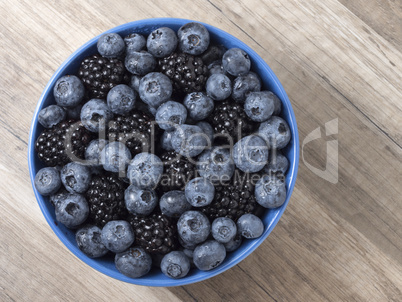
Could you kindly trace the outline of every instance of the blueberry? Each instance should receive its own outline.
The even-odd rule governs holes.
[[[202,120],[209,116],[212,112],[214,108],[214,103],[212,99],[203,92],[193,92],[185,96],[183,103],[186,108],[187,108],[189,115],[193,120],[198,121]]]
[[[217,267],[223,262],[226,257],[226,250],[223,244],[218,242],[214,240],[210,240],[196,247],[193,254],[193,259],[195,266],[199,269],[204,271],[208,271],[213,269]]]
[[[63,224],[68,228],[75,228],[84,223],[87,218],[89,214],[89,207],[87,202],[83,195],[75,193],[67,193],[55,203],[55,210],[56,220]]]
[[[158,107],[163,103],[169,100],[172,94],[173,89],[172,84],[169,78],[165,75],[157,72],[153,72],[146,75],[140,80],[139,91],[140,96],[144,103],[154,108]]]
[[[206,83],[206,91],[209,96],[213,99],[217,101],[226,99],[230,96],[232,91],[231,82],[229,78],[226,75],[222,74],[212,74],[208,79]]]
[[[232,95],[232,99],[236,101],[236,102],[240,102],[243,103],[246,99],[247,95],[251,92],[256,92],[261,90],[261,81],[259,77],[256,73],[252,72],[248,72],[247,74],[236,77],[233,83]]]
[[[103,149],[108,143],[108,141],[104,139],[95,139],[90,142],[85,151],[85,155],[86,163],[87,164],[94,167],[99,167],[102,165],[101,158],[101,152]]]
[[[171,131],[164,131],[161,137],[161,146],[164,150],[169,151],[170,151],[174,150],[171,143],[171,139],[173,132]]]
[[[91,258],[96,258],[101,257],[107,254],[108,250],[102,242],[101,239],[101,230],[99,227],[91,225],[86,225],[77,231],[75,236],[78,248],[86,255]]]
[[[255,190],[255,197],[257,202],[262,206],[266,208],[276,208],[281,206],[286,200],[286,185],[283,177],[278,177],[275,175],[265,175],[256,183]]]
[[[263,233],[264,231],[264,227],[263,223],[260,218],[259,218],[253,214],[248,213],[243,215],[238,219],[237,223],[237,227],[240,234],[244,237],[248,239],[252,239],[260,237]]]
[[[208,31],[203,24],[192,22],[184,25],[178,30],[179,46],[181,51],[193,55],[199,55],[206,51],[209,45],[210,41],[210,36]]]
[[[36,189],[41,195],[45,196],[49,196],[54,194],[58,191],[61,186],[61,180],[59,171],[55,168],[51,167],[46,167],[41,169],[40,169],[35,176],[34,184]]]
[[[157,63],[154,57],[150,53],[143,51],[141,52],[131,52],[126,56],[125,61],[125,66],[127,70],[131,73],[135,75],[143,76],[155,70]]]
[[[80,114],[82,109],[82,105],[77,105],[77,106],[69,108],[67,107],[63,107],[67,115],[67,118],[70,119],[79,120],[80,118]]]
[[[188,273],[190,269],[190,262],[187,256],[181,251],[172,251],[164,256],[161,262],[161,271],[167,276],[171,278],[177,279],[185,277]]]
[[[62,169],[60,173],[61,180],[65,188],[71,193],[82,193],[86,192],[89,186],[91,179],[91,172],[88,167],[81,164],[74,162],[72,162],[65,165]]]
[[[185,211],[180,217],[177,223],[178,233],[181,239],[186,242],[190,244],[197,244],[205,241],[208,237],[210,233],[211,225],[207,217],[202,213],[198,211]]]
[[[90,131],[95,132],[104,131],[108,122],[114,117],[112,112],[104,100],[100,99],[92,99],[84,104],[81,110],[81,114],[80,115],[82,124]]]
[[[125,115],[129,113],[134,107],[136,101],[137,93],[133,89],[126,85],[121,84],[114,87],[108,92],[107,97],[107,104],[110,109],[113,113],[121,115]]]
[[[264,173],[269,174],[267,175],[276,174],[285,175],[286,172],[289,166],[289,162],[287,158],[282,154],[278,152],[272,152],[277,150],[274,149],[272,150],[271,151],[270,156],[268,164],[264,167]]]
[[[145,49],[146,45],[146,40],[144,36],[140,34],[136,33],[132,33],[124,38],[124,40],[126,47],[126,52],[129,53],[134,52],[138,52]]]
[[[203,121],[201,121],[195,124],[202,129],[205,134],[206,134],[209,141],[208,140],[208,145],[212,145],[212,144],[214,137],[214,131],[210,123]]]
[[[269,154],[268,147],[265,142],[262,138],[256,135],[251,135],[243,138],[234,145],[233,150],[233,159],[236,166],[238,168],[244,172],[251,173],[257,172],[263,169],[263,168],[267,163]]]
[[[141,76],[136,75],[132,75],[131,78],[129,85],[132,89],[138,93],[139,93],[139,88],[141,77]]]
[[[133,278],[138,278],[143,276],[147,274],[150,270],[152,266],[152,258],[143,248],[139,247],[133,247],[121,253],[116,254],[115,259],[115,263],[117,270],[126,276]]]
[[[61,107],[57,105],[51,105],[41,110],[38,115],[38,121],[42,126],[46,128],[50,128],[64,120],[66,117],[66,111]]]
[[[224,148],[218,147],[217,146],[203,152],[198,159],[197,169],[198,169],[200,176],[210,180],[213,184],[226,181],[230,180],[233,175],[235,168],[235,166],[229,150]]]
[[[266,91],[261,91],[259,92],[250,92],[247,97],[244,106],[245,112],[251,120],[258,122],[263,122],[269,119],[273,113],[275,108],[273,99],[270,98],[270,94]]]
[[[258,130],[258,135],[264,139],[267,143],[268,147],[272,149],[281,149],[285,147],[289,143],[291,136],[290,130],[288,125],[286,121],[279,117],[275,116],[271,116],[266,122],[262,122]]]
[[[204,150],[208,143],[206,134],[202,130],[200,127],[193,125],[188,125],[184,124],[178,126],[174,132],[173,131],[171,142],[173,147],[176,152],[184,156],[191,157],[197,156]]]
[[[191,180],[186,184],[185,189],[185,196],[189,204],[195,207],[201,207],[209,205],[212,201],[215,193],[215,189],[212,183],[208,180],[201,177],[198,177]]]
[[[101,232],[101,238],[102,242],[106,247],[109,250],[115,253],[120,253],[128,249],[133,243],[135,239],[134,232],[129,222],[122,220],[112,220],[107,223],[103,228]]]
[[[250,71],[251,63],[250,59],[248,55],[244,50],[237,48],[232,48],[225,52],[222,59],[223,68],[230,74],[234,76],[237,76],[244,75]]]
[[[131,183],[141,188],[154,188],[158,183],[160,179],[163,172],[163,164],[159,157],[156,156],[156,155],[144,152],[137,154],[129,164],[128,169],[127,175]]]
[[[155,120],[158,124],[160,128],[169,131],[171,131],[175,129],[177,125],[181,125],[186,121],[187,115],[187,111],[185,107],[180,103],[172,101],[167,102],[160,105],[156,112]]]
[[[81,80],[77,77],[73,75],[66,75],[57,80],[53,90],[54,97],[57,105],[64,107],[70,107],[68,108],[74,107],[80,104],[83,98],[85,93],[85,89],[83,84]]]
[[[227,243],[234,239],[237,233],[237,228],[235,223],[232,219],[225,217],[219,217],[214,220],[212,224],[211,230],[213,238],[217,241],[221,243]]]
[[[101,153],[101,160],[103,167],[106,171],[115,172],[119,172],[124,174],[126,168],[130,161],[132,157],[130,152],[128,148],[124,144],[120,142],[115,141],[111,142],[104,147]]]
[[[191,205],[187,202],[184,191],[174,190],[164,193],[160,199],[160,203],[159,203],[162,214],[163,214],[169,217],[178,218],[185,212],[191,209]]]
[[[220,61],[220,63],[223,56],[223,54],[228,50],[222,45],[212,45],[210,44],[206,51],[201,55],[201,58],[205,65],[209,65],[216,61]]]
[[[152,212],[158,203],[158,197],[154,190],[150,189],[141,189],[134,185],[130,185],[125,191],[124,199],[127,210],[131,213],[137,215],[144,215],[146,216],[152,213]]]
[[[237,250],[241,245],[243,238],[239,232],[238,231],[236,235],[233,239],[226,243],[224,243],[225,248],[227,252],[231,252]]]
[[[178,40],[175,32],[171,29],[167,27],[162,27],[155,30],[148,36],[147,43],[147,48],[149,53],[158,58],[162,58],[168,56],[173,53],[177,46]]]
[[[124,41],[120,35],[116,33],[106,33],[101,36],[98,40],[97,45],[98,52],[104,57],[109,58],[116,58],[124,54],[125,49],[125,45]]]

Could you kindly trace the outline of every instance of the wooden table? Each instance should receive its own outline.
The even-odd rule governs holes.
[[[402,301],[402,212],[401,208],[402,80],[402,0],[381,0],[265,1],[259,0],[229,1],[218,0],[206,1],[38,1],[2,0],[0,6],[1,63],[0,68],[1,105],[0,110],[0,210],[0,301],[326,301]],[[69,55],[89,39],[110,28],[129,21],[160,16],[189,18],[206,22],[227,31],[247,43],[261,55],[276,73],[288,93],[297,118],[303,154],[300,161],[298,179],[289,205],[275,230],[255,252],[237,266],[214,278],[197,284],[174,288],[149,288],[122,283],[99,273],[81,262],[62,244],[47,224],[35,200],[29,179],[27,163],[27,143],[30,124],[37,100],[52,74]],[[323,175],[314,168],[325,170],[327,144],[331,150],[330,164],[335,164],[336,141],[338,145],[338,177],[335,167],[330,165]],[[316,128],[321,129],[321,138],[306,143]]]

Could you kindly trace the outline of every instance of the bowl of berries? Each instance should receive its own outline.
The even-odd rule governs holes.
[[[252,253],[267,237],[279,220],[289,201],[296,180],[299,157],[299,147],[297,125],[290,101],[278,79],[261,57],[244,43],[227,33],[210,25],[190,20],[164,18],[141,20],[118,26],[89,41],[68,58],[53,75],[40,98],[32,121],[28,156],[30,176],[37,201],[49,225],[69,250],[85,263],[108,276],[130,283],[149,286],[178,286],[205,280],[230,268]]]

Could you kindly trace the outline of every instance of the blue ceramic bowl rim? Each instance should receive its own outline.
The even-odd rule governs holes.
[[[139,285],[160,287],[179,286],[199,282],[217,275],[236,265],[254,251],[268,236],[277,224],[287,205],[294,188],[297,176],[299,159],[299,139],[296,119],[291,104],[285,91],[279,80],[265,61],[251,48],[239,39],[224,31],[208,24],[202,22],[185,19],[175,18],[151,18],[131,22],[123,24],[106,31],[84,44],[65,60],[52,76],[45,88],[36,107],[31,125],[28,146],[28,164],[31,181],[35,196],[42,212],[51,228],[67,248],[76,256],[85,263],[102,273],[116,279],[126,282]],[[66,67],[74,61],[76,57],[95,44],[101,34],[112,32],[119,32],[135,28],[153,27],[156,24],[166,24],[166,26],[180,26],[189,22],[198,22],[204,24],[208,30],[233,42],[249,54],[253,61],[257,61],[260,66],[264,68],[264,74],[268,74],[276,88],[279,92],[278,97],[282,100],[282,105],[286,107],[289,113],[290,119],[287,121],[291,130],[292,135],[291,142],[293,144],[294,152],[293,156],[290,160],[290,166],[286,177],[291,179],[288,187],[286,202],[281,206],[268,226],[266,226],[262,236],[249,242],[248,246],[230,262],[226,261],[221,265],[212,271],[204,272],[201,276],[195,275],[181,279],[164,279],[154,280],[139,278],[137,279],[129,278],[115,271],[106,268],[94,259],[89,258],[84,254],[75,246],[68,241],[62,231],[54,223],[53,219],[45,206],[45,199],[39,194],[34,185],[35,171],[35,153],[34,148],[36,128],[38,124],[38,114],[58,78],[62,76]]]

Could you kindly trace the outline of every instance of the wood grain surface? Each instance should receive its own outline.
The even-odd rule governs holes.
[[[126,0],[106,1],[29,1],[1,0],[0,5],[0,105],[0,227],[0,301],[402,301],[402,160],[402,20],[402,2],[398,0],[348,0],[298,1],[294,0],[192,1],[130,1]],[[112,27],[131,21],[150,17],[180,17],[203,21],[227,31],[247,43],[262,56],[274,71],[284,86],[293,105],[299,128],[301,145],[309,133],[320,126],[322,138],[305,145],[300,162],[297,183],[289,205],[280,221],[268,239],[250,256],[237,266],[210,280],[187,286],[172,288],[151,288],[122,283],[99,273],[81,262],[59,241],[42,216],[32,191],[27,166],[27,144],[30,124],[37,100],[52,74],[69,55],[89,39]],[[325,169],[327,141],[337,140],[339,146],[337,183],[332,183],[318,176],[307,165]],[[325,123],[338,119],[338,134],[325,137]]]

